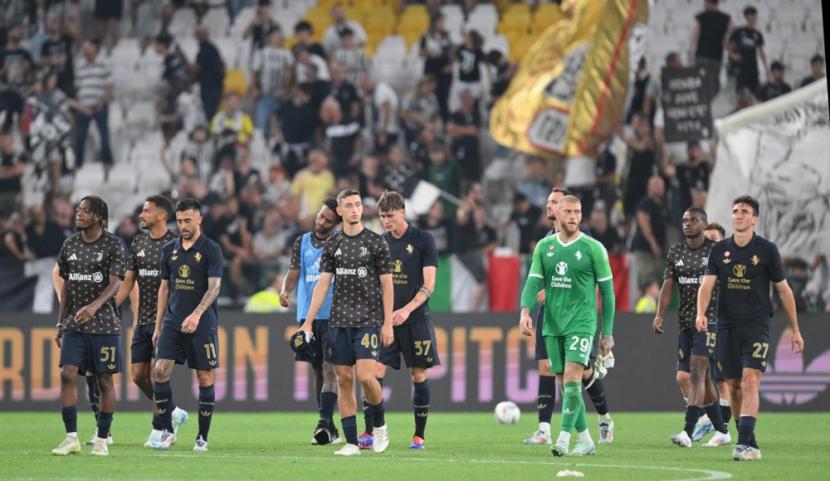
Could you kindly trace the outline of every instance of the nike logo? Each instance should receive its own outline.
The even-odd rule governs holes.
[[[792,337],[790,329],[785,329],[780,336],[775,353],[775,363],[770,362],[760,388],[760,394],[766,400],[774,404],[789,406],[804,404],[814,399],[830,386],[830,350],[825,351],[810,362],[805,370],[804,366],[805,362],[803,353],[792,353],[791,344]]]

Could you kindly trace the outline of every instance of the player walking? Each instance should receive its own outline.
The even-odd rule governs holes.
[[[56,339],[60,351],[62,416],[67,436],[51,454],[62,456],[79,453],[81,449],[77,434],[77,398],[76,385],[79,372],[88,372],[93,375],[100,390],[100,410],[97,416],[97,434],[93,442],[92,455],[108,456],[108,438],[116,400],[112,375],[121,370],[121,325],[114,298],[124,275],[125,263],[125,247],[121,239],[107,232],[108,206],[100,197],[88,196],[81,200],[76,212],[76,225],[79,232],[65,241],[58,256],[59,275],[63,280]]]
[[[152,443],[152,448],[167,449],[176,443],[176,434],[170,430],[174,408],[170,379],[175,362],[181,365],[186,359],[190,369],[195,369],[199,386],[199,428],[193,451],[204,452],[208,450],[208,434],[215,404],[214,370],[219,368],[217,333],[218,315],[216,301],[220,290],[223,271],[223,254],[220,245],[201,232],[201,206],[195,199],[187,198],[177,204],[175,215],[180,238],[162,247],[161,279],[158,295],[157,317],[153,339],[156,348],[155,365],[153,371],[154,401],[165,430],[157,442]]]
[[[340,220],[337,210],[337,201],[333,198],[327,198],[316,216],[314,230],[297,238],[293,245],[290,267],[285,277],[280,297],[282,307],[289,307],[291,293],[297,286],[297,322],[299,326],[305,322],[314,289],[320,278],[321,259],[326,241],[330,238]],[[313,359],[297,359],[312,363],[315,375],[315,383],[319,412],[319,420],[313,435],[312,444],[321,445],[340,442],[339,433],[333,422],[333,412],[337,402],[337,380],[333,365],[324,360],[332,296],[329,292],[323,304],[312,323],[313,337],[317,340],[314,344],[317,351]]]
[[[714,358],[717,296],[709,303],[705,312],[710,332],[698,333],[694,327],[698,290],[710,249],[716,243],[703,236],[708,216],[703,209],[692,207],[683,214],[682,227],[685,238],[670,248],[666,261],[665,275],[658,300],[657,312],[652,324],[655,334],[663,334],[663,316],[670,302],[674,284],[678,284],[680,293],[677,376],[678,383],[687,399],[685,426],[683,431],[670,437],[673,443],[682,447],[691,447],[693,431],[699,418],[705,411],[718,433],[707,445],[718,446],[731,442],[731,438],[721,416],[720,407],[717,403],[717,394],[709,371],[710,359]]]
[[[614,348],[613,333],[614,301],[613,280],[607,254],[601,243],[580,232],[579,227],[582,218],[580,200],[574,196],[563,196],[557,209],[560,230],[556,235],[540,240],[535,249],[529,275],[522,293],[520,327],[524,335],[531,335],[533,330],[530,309],[536,307],[538,291],[544,286],[546,293],[543,331],[550,362],[550,367],[564,387],[561,431],[551,453],[557,456],[595,454],[596,448],[588,430],[581,384],[584,370],[588,367],[591,348],[597,325],[596,288],[599,284],[602,299],[603,325],[600,350],[603,357]],[[568,452],[571,432],[575,427],[579,437],[573,451]]]
[[[704,278],[698,294],[696,326],[699,332],[707,332],[709,322],[705,313],[717,281],[719,293],[716,357],[722,368],[731,393],[731,399],[736,413],[740,413],[738,421],[738,441],[732,454],[733,460],[761,460],[761,452],[755,437],[754,430],[759,409],[759,393],[762,374],[765,370],[769,344],[769,320],[773,313],[770,297],[770,282],[774,283],[790,323],[793,353],[800,353],[805,346],[799,329],[793,292],[787,282],[777,245],[753,233],[759,214],[759,202],[751,196],[745,195],[733,200],[732,209],[733,236],[716,244],[710,252]]]
[[[375,376],[374,368],[382,345],[387,346],[393,342],[392,309],[394,295],[391,260],[388,246],[381,236],[366,229],[362,223],[363,204],[359,192],[348,188],[337,195],[337,212],[342,218],[342,230],[333,235],[326,243],[321,264],[321,277],[314,291],[306,319],[300,329],[311,335],[313,320],[324,303],[334,275],[334,293],[332,301],[326,355],[326,359],[334,364],[339,388],[339,407],[346,444],[334,454],[344,456],[359,455],[356,419],[356,399],[354,393],[354,378],[355,372],[372,411],[374,428],[373,437],[373,450],[377,453],[385,451],[389,442],[384,410],[382,389]]]
[[[173,216],[173,206],[167,198],[161,195],[155,195],[147,198],[139,215],[141,226],[145,231],[134,238],[130,247],[125,277],[116,297],[116,304],[120,305],[127,299],[136,283],[138,284],[138,316],[134,321],[134,328],[131,346],[131,375],[134,382],[150,401],[153,401],[152,364],[154,347],[152,339],[157,319],[158,292],[161,281],[161,272],[160,268],[163,246],[175,240],[178,236],[167,228],[168,219]],[[172,426],[163,426],[161,418],[156,411],[153,402],[153,411],[152,430],[144,446],[151,447],[159,442],[164,428],[175,433],[180,425],[187,421],[188,413],[176,407],[171,416]]]
[[[430,394],[428,378],[428,368],[441,364],[436,347],[435,331],[427,303],[434,290],[438,260],[436,247],[432,235],[408,223],[405,217],[405,204],[402,195],[391,190],[383,193],[378,202],[379,215],[386,231],[383,237],[389,245],[392,261],[392,276],[394,287],[394,311],[392,315],[394,343],[382,349],[381,360],[376,366],[375,375],[379,380],[385,377],[386,365],[399,370],[401,366],[401,355],[410,371],[414,389],[413,400],[415,430],[410,449],[425,449],[425,432],[430,404]]]

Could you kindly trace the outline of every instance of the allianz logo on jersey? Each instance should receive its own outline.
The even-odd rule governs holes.
[[[678,279],[679,284],[684,285],[688,285],[692,284],[697,285],[701,284],[703,281],[703,276],[697,277],[691,277],[679,276]]]
[[[825,351],[810,362],[808,366],[804,368],[805,359],[803,353],[793,353],[791,349],[791,342],[792,338],[790,329],[784,329],[777,345],[774,365],[770,363],[762,380],[760,391],[762,398],[774,404],[786,406],[795,406],[807,403],[817,397],[830,386],[830,350]]]
[[[96,272],[91,274],[75,273],[69,273],[69,281],[74,281],[93,282],[98,283],[102,282],[104,277],[101,272]]]
[[[152,269],[140,268],[139,271],[139,276],[142,277],[158,277],[160,274],[160,270],[156,269]]]
[[[368,275],[368,271],[365,267],[361,267],[356,269],[354,268],[336,268],[336,276],[352,276],[356,275],[360,278],[364,278]]]

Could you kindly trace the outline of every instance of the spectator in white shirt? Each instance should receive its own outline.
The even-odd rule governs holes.
[[[375,147],[377,151],[384,152],[398,141],[398,126],[397,122],[399,101],[395,91],[388,85],[382,82],[378,82],[370,76],[365,76],[359,85],[364,93],[364,108],[368,115],[368,124],[375,139]]]
[[[272,124],[275,120],[274,114],[286,99],[290,90],[293,63],[294,59],[290,52],[283,47],[283,34],[277,26],[268,33],[266,46],[254,54],[252,69],[254,74],[251,88],[252,96],[256,102],[255,126],[263,132],[267,138],[272,129]]]
[[[333,52],[342,46],[340,32],[346,28],[350,29],[354,32],[356,44],[361,46],[365,44],[367,40],[367,35],[361,24],[350,20],[347,20],[345,10],[342,4],[336,2],[331,9],[331,13],[333,20],[333,24],[325,31],[323,39],[323,46],[326,52]]]

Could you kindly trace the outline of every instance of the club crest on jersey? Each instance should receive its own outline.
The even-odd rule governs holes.
[[[197,252],[194,256],[194,258],[197,263],[200,262],[200,261],[202,257],[201,253]]]
[[[368,249],[364,246],[363,245],[360,249],[359,257],[364,257],[368,255]]]
[[[575,256],[577,260],[581,260],[583,256],[581,252],[582,251],[577,250],[575,254]]]
[[[145,252],[143,249],[135,256],[140,257],[145,257]]]
[[[550,244],[548,248],[548,252],[545,254],[549,257],[552,257],[554,254],[554,245],[552,244]]]
[[[414,246],[413,248],[412,244],[407,244],[406,248],[405,249],[407,253],[411,255],[414,251]]]
[[[180,266],[178,270],[179,276],[179,277],[184,278],[188,278],[190,274],[190,267],[185,264]]]
[[[760,260],[758,256],[757,255],[753,255],[750,259],[753,265],[753,266],[757,266],[759,264]]]
[[[563,276],[567,273],[568,267],[567,263],[563,261],[559,261],[561,262],[557,263],[555,269],[557,273],[561,276]]]
[[[103,257],[103,253],[102,252],[98,252],[97,254],[96,261],[99,262],[101,261]]]

